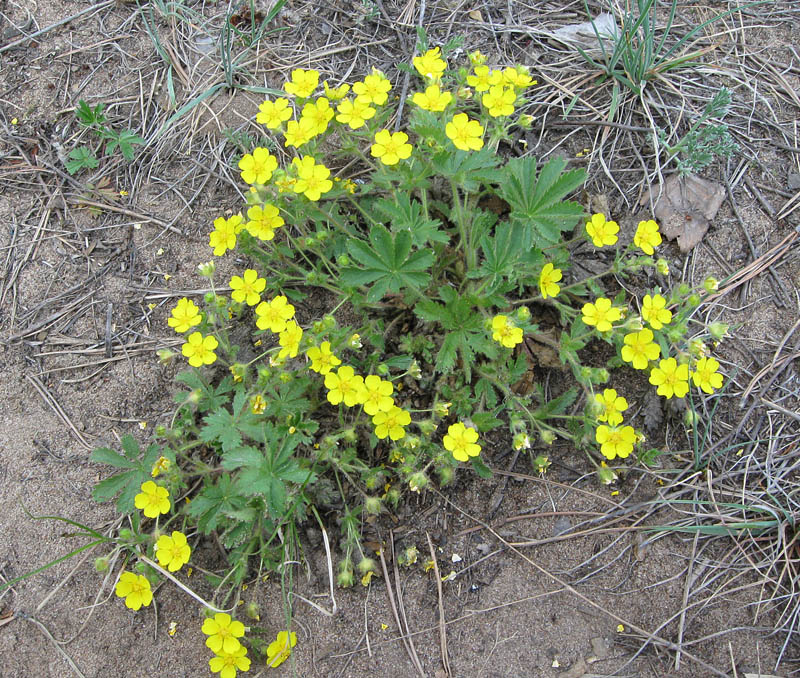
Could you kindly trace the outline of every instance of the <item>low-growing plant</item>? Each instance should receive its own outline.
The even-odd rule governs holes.
[[[92,131],[104,147],[104,155],[110,156],[119,151],[128,163],[134,159],[134,145],[144,144],[146,141],[129,129],[118,132],[111,127],[104,112],[106,104],[100,103],[93,107],[84,100],[80,100],[74,112],[79,125]],[[72,175],[85,168],[92,169],[98,167],[97,148],[85,145],[81,145],[71,150],[65,163],[66,170]]]
[[[298,525],[310,520],[339,531],[337,581],[343,587],[379,576],[377,564],[362,539],[363,523],[435,483],[446,487],[463,468],[489,477],[483,451],[500,441],[527,452],[535,472],[546,473],[551,462],[543,451],[559,437],[582,450],[603,483],[612,483],[634,451],[650,464],[656,455],[625,417],[630,407],[623,390],[607,387],[613,373],[644,372],[663,398],[684,398],[693,384],[707,393],[722,386],[719,363],[708,355],[703,326],[693,326],[692,313],[717,282],[709,279],[704,290],[650,288],[641,299],[627,297],[614,283],[648,267],[668,281],[667,262],[653,259],[662,237],[654,220],[640,221],[631,244],[619,245],[619,226],[601,214],[589,215],[569,196],[584,184],[585,174],[558,158],[506,157],[500,149],[515,127],[529,123],[518,111],[535,81],[523,65],[491,70],[479,53],[470,54],[471,66],[451,70],[438,46],[412,60],[420,81],[404,131],[390,131],[392,84],[379,70],[351,84],[320,83],[317,71],[296,69],[284,86],[285,96],[262,102],[256,120],[279,139],[293,160],[284,164],[264,147],[253,148],[237,162],[248,198],[242,212],[217,217],[208,244],[217,258],[234,251],[253,263],[220,283],[213,260],[198,267],[213,290],[197,301],[181,297],[167,322],[184,340],[180,355],[162,350],[162,360],[188,360],[170,423],[157,429],[157,439],[142,453],[132,438],[123,438],[122,453],[103,447],[91,458],[119,470],[94,488],[97,501],[114,501],[128,522],[120,547],[139,572],[121,576],[116,591],[133,608],[150,603],[150,584],[190,560],[190,540],[215,533],[229,560],[225,576],[208,576],[217,589],[206,624],[213,671],[248,669],[241,629],[222,610],[250,575],[273,570],[285,575],[299,555]],[[587,277],[568,272],[573,257],[569,245],[588,240],[597,248],[616,247],[608,268]],[[551,396],[533,370],[537,344],[555,350],[564,366],[565,383]],[[287,627],[268,654],[270,666],[289,653],[296,640]],[[402,562],[416,564],[416,548],[409,545]],[[719,340],[726,329],[717,325],[709,330]]]

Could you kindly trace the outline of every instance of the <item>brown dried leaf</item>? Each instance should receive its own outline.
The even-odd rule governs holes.
[[[683,176],[673,175],[665,182],[662,193],[655,205],[654,212],[663,234],[670,240],[677,239],[680,250],[685,253],[697,245],[703,238],[722,203],[725,194],[722,186],[693,175]],[[655,187],[650,187],[651,194],[656,192]]]

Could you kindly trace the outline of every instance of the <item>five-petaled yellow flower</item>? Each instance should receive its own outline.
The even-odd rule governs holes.
[[[649,382],[658,387],[657,393],[669,399],[673,397],[682,398],[688,393],[689,387],[688,383],[689,375],[689,369],[687,364],[678,365],[675,358],[668,358],[666,359],[661,359],[658,367],[654,367],[650,373]]]
[[[606,422],[612,426],[616,426],[623,422],[623,418],[621,413],[628,409],[628,404],[625,398],[618,395],[615,389],[605,389],[602,394],[595,394],[594,398],[600,407],[600,411],[596,416],[598,421]]]
[[[277,635],[277,639],[270,644],[267,649],[267,666],[274,668],[278,666],[286,660],[290,655],[297,642],[297,637],[295,632],[280,631]]]
[[[517,66],[515,67],[508,67],[502,70],[503,81],[507,84],[518,90],[522,90],[538,83],[531,78],[530,74],[527,68],[523,66]]]
[[[383,164],[388,165],[395,165],[402,159],[406,159],[411,156],[412,146],[407,143],[409,137],[403,132],[398,132],[392,133],[388,130],[384,129],[376,133],[373,144],[370,150],[372,156],[380,159]]]
[[[315,70],[294,69],[291,73],[291,80],[285,84],[283,89],[287,93],[300,98],[306,98],[310,96],[316,88],[319,82],[319,72]]]
[[[496,71],[491,71],[488,66],[482,65],[477,65],[474,69],[474,75],[467,76],[467,84],[474,88],[476,92],[485,92],[489,90],[491,86],[501,84],[502,80],[502,76],[500,72]]]
[[[269,129],[275,130],[291,117],[292,113],[288,100],[284,98],[278,98],[274,101],[265,100],[259,107],[259,112],[256,116],[256,122],[263,124]]]
[[[453,456],[457,461],[466,462],[471,457],[477,456],[481,450],[481,446],[477,443],[478,437],[478,433],[476,429],[472,427],[466,427],[463,422],[458,422],[449,426],[448,432],[443,438],[443,444],[446,449],[451,452]]]
[[[258,147],[253,150],[252,154],[247,154],[242,157],[238,164],[241,171],[241,176],[244,181],[249,184],[264,184],[268,182],[278,165],[276,158],[270,154],[268,150],[264,148]]]
[[[554,265],[549,261],[543,268],[539,277],[539,288],[543,299],[550,297],[554,297],[558,295],[560,291],[560,286],[556,283],[562,280],[562,273],[561,269],[554,268]]]
[[[216,613],[213,618],[209,618],[205,619],[201,629],[204,634],[209,636],[206,641],[206,645],[216,654],[223,652],[231,653],[237,650],[241,645],[238,639],[244,636],[245,628],[242,622],[232,620],[231,616],[226,613]]]
[[[667,303],[665,298],[658,294],[652,296],[648,294],[643,298],[641,315],[644,320],[649,323],[652,328],[657,330],[670,323],[672,319],[672,312],[665,308]]]
[[[493,317],[491,326],[493,339],[505,347],[512,348],[523,341],[523,330],[515,326],[511,320],[506,315],[497,315]]]
[[[223,217],[218,217],[214,222],[214,230],[210,233],[209,246],[213,247],[213,252],[215,256],[222,256],[229,249],[233,249],[236,244],[236,237],[243,227],[241,214],[235,214],[227,219]]]
[[[165,535],[161,535],[156,544],[156,555],[160,564],[171,572],[177,571],[190,560],[191,549],[184,534],[178,531],[173,531],[171,536]]]
[[[626,334],[624,338],[624,344],[621,350],[621,356],[624,361],[631,363],[634,368],[638,370],[645,370],[649,365],[650,361],[657,360],[660,355],[660,346],[653,341],[654,337],[653,332],[648,328],[644,328],[640,331]]]
[[[417,92],[412,95],[411,99],[414,104],[427,111],[436,112],[443,112],[453,99],[451,92],[442,92],[437,84],[432,84],[426,88],[424,92]]]
[[[142,510],[145,516],[149,518],[155,518],[162,514],[169,513],[171,506],[168,489],[157,485],[152,481],[145,481],[140,488],[141,492],[135,495],[134,500],[134,504],[136,508]]]
[[[182,333],[201,323],[201,317],[199,309],[192,301],[183,296],[178,302],[175,308],[172,309],[171,316],[167,321],[168,325],[174,328],[176,332]]]
[[[115,589],[116,595],[125,599],[125,605],[132,610],[138,610],[143,606],[149,606],[153,597],[150,582],[142,575],[138,575],[132,572],[125,571],[121,573]]]
[[[386,103],[388,97],[388,93],[391,89],[391,83],[382,73],[374,73],[365,77],[363,81],[354,83],[352,88],[354,93],[359,97],[362,97],[370,103],[378,105],[382,105]]]
[[[446,124],[445,129],[446,135],[458,149],[465,151],[476,150],[480,150],[484,144],[482,136],[484,131],[483,126],[476,120],[472,120],[464,113],[459,113],[454,116],[451,121]]]
[[[333,367],[341,364],[341,360],[331,352],[330,341],[323,341],[319,347],[313,346],[305,353],[311,361],[310,369],[320,374],[325,375],[329,373]]]
[[[216,361],[217,357],[214,351],[218,346],[218,340],[212,335],[204,336],[199,332],[194,332],[188,336],[186,342],[182,346],[182,353],[192,367],[199,367],[212,364]]]
[[[661,244],[662,238],[659,232],[659,225],[653,220],[640,221],[633,239],[634,245],[640,248],[646,255],[653,255],[655,247]]]
[[[617,243],[619,227],[617,223],[613,221],[607,221],[605,216],[601,213],[597,213],[592,216],[590,221],[586,223],[586,231],[591,238],[594,245],[599,248],[605,245],[612,245]]]
[[[362,401],[364,410],[369,416],[373,416],[380,411],[387,412],[391,410],[394,403],[392,396],[393,390],[393,385],[390,381],[382,380],[378,375],[368,375],[364,380],[364,393]]]
[[[376,114],[376,110],[370,106],[370,102],[367,98],[357,97],[354,100],[346,99],[340,102],[337,107],[337,111],[336,120],[342,124],[346,124],[352,129],[358,129],[364,125],[366,121],[372,118]]]
[[[715,359],[710,357],[702,357],[696,363],[694,369],[691,373],[691,377],[696,387],[700,388],[707,393],[713,393],[715,389],[721,388],[723,383],[723,376],[717,371],[720,366],[719,362]]]
[[[297,169],[297,180],[293,187],[294,192],[304,194],[309,200],[316,201],[320,199],[321,195],[331,190],[333,183],[329,178],[330,174],[330,170],[323,164],[316,164],[315,159],[311,156],[304,156],[300,159],[294,158],[293,163]]]
[[[316,124],[310,117],[301,117],[300,120],[289,120],[285,133],[285,147],[298,147],[303,145],[314,138],[318,133]]]
[[[252,660],[246,657],[247,650],[245,646],[241,645],[235,651],[231,652],[223,651],[219,653],[209,661],[210,670],[214,673],[220,673],[219,678],[235,678],[237,670],[248,671]]]
[[[610,330],[614,321],[620,320],[622,316],[621,309],[613,306],[611,300],[600,296],[594,303],[587,303],[582,308],[582,319],[585,324],[591,326],[595,326],[598,331],[602,332]]]
[[[363,402],[364,390],[364,379],[359,375],[355,374],[354,368],[346,365],[339,368],[336,373],[330,371],[325,376],[324,385],[328,390],[327,399],[331,404],[336,405],[342,402],[348,407],[352,407]]]
[[[405,431],[404,427],[411,423],[410,413],[394,405],[389,411],[378,411],[372,418],[373,425],[375,426],[375,435],[380,439],[384,439],[388,437],[393,441],[401,440],[405,435]]]
[[[516,98],[515,90],[511,87],[505,87],[502,85],[494,85],[489,88],[489,91],[482,96],[481,101],[484,107],[487,109],[490,116],[495,117],[510,116],[514,111],[514,105]]]
[[[310,121],[316,134],[322,134],[327,128],[329,122],[334,116],[334,111],[331,107],[329,101],[324,97],[320,97],[316,101],[305,104],[302,110],[302,118]]]
[[[630,426],[625,426],[621,428],[601,425],[596,428],[596,440],[601,446],[601,452],[607,459],[612,460],[618,457],[623,459],[629,456],[632,451],[637,438],[634,429]]]
[[[420,56],[414,57],[412,63],[419,74],[434,81],[439,81],[447,66],[446,62],[441,57],[441,51],[439,47],[430,49]]]
[[[279,215],[279,211],[277,207],[268,203],[261,206],[256,205],[248,209],[247,214],[249,220],[245,226],[247,230],[252,236],[262,240],[268,241],[273,239],[275,234],[275,230],[284,225],[284,219]]]
[[[268,302],[262,301],[255,309],[255,313],[257,317],[256,325],[258,329],[265,330],[267,329],[274,333],[281,333],[286,327],[287,321],[291,320],[294,316],[295,311],[294,306],[287,303],[287,296],[280,295]]]
[[[266,279],[258,277],[257,271],[253,269],[246,269],[242,276],[233,276],[230,281],[230,286],[233,290],[231,296],[233,300],[239,303],[245,303],[250,306],[254,306],[260,302],[260,293],[263,292],[266,286]]]
[[[286,327],[279,335],[279,344],[282,347],[277,357],[281,360],[287,357],[292,358],[297,356],[299,349],[300,342],[304,333],[302,329],[295,321],[291,320],[286,323]]]
[[[350,85],[345,83],[337,87],[331,87],[326,79],[323,84],[325,97],[329,99],[329,101],[338,101],[344,98],[350,90]]]

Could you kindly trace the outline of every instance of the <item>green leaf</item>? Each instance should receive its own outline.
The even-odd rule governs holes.
[[[237,418],[225,409],[221,408],[216,411],[204,417],[205,426],[200,429],[199,438],[205,442],[212,442],[217,440],[221,443],[223,451],[226,452],[240,446],[242,441],[237,424]]]
[[[208,534],[218,526],[223,518],[233,515],[245,506],[246,500],[241,494],[229,474],[223,474],[215,485],[206,485],[201,491],[189,504],[187,511],[189,515],[197,520],[198,529],[204,534]]]
[[[503,422],[490,412],[479,412],[474,414],[470,417],[480,433],[485,433],[503,424]]]
[[[533,413],[534,418],[540,420],[544,420],[552,416],[563,414],[574,402],[578,394],[578,390],[574,386],[556,398],[546,402]],[[537,392],[541,399],[544,400],[544,393],[541,385],[537,384]]]
[[[408,230],[412,236],[414,246],[420,248],[431,242],[447,243],[450,239],[449,235],[438,229],[442,222],[438,220],[427,218],[423,215],[423,208],[420,202],[412,199],[407,193],[397,193],[394,199],[383,198],[376,201],[374,205],[375,209],[382,214],[385,219],[390,222],[392,232]]]
[[[347,244],[348,252],[363,269],[351,268],[343,269],[341,273],[342,282],[346,285],[355,286],[373,284],[366,297],[367,302],[378,302],[386,293],[400,293],[403,288],[410,288],[418,292],[429,282],[430,278],[428,271],[435,261],[434,252],[429,249],[422,249],[411,254],[412,238],[410,231],[402,231],[392,234],[382,225],[377,224],[371,228],[369,245],[361,240],[350,239]]]
[[[113,134],[107,143],[105,150],[105,155],[112,155],[118,146],[120,151],[125,159],[130,162],[134,159],[134,150],[133,146],[137,144],[146,144],[145,140],[132,132],[131,130],[125,130],[118,134]]]
[[[95,107],[91,107],[86,101],[81,99],[75,109],[75,114],[76,118],[81,125],[88,127],[93,125],[104,126],[108,121],[103,113],[105,107],[105,103],[98,103]]]
[[[68,155],[69,159],[65,163],[65,167],[71,176],[82,169],[87,168],[93,169],[99,166],[99,162],[92,151],[88,148],[84,146],[79,146],[71,151]]]
[[[535,158],[529,157],[510,159],[504,170],[504,179],[500,183],[500,195],[511,207],[511,221],[529,232],[524,239],[531,238],[531,244],[541,249],[559,242],[561,232],[572,229],[583,216],[583,209],[577,202],[563,200],[567,195],[584,184],[587,174],[582,170],[573,170],[565,172],[566,160],[552,157],[543,167],[537,177],[537,162]]]
[[[464,193],[476,193],[480,188],[481,184],[490,184],[502,181],[503,173],[497,170],[498,159],[495,153],[485,147],[477,152],[469,152],[449,149],[436,154],[432,160],[432,165],[437,172],[457,185]]]
[[[108,448],[98,448],[91,453],[90,458],[92,461],[113,466],[117,468],[126,468],[128,469],[137,467],[137,463],[127,458]]]
[[[492,473],[490,469],[485,465],[480,456],[477,456],[470,459],[474,471],[482,478],[487,479],[492,477]]]
[[[174,454],[154,444],[149,445],[141,460],[137,460],[141,452],[138,445],[133,437],[129,435],[124,435],[122,441],[124,456],[119,454],[108,448],[98,448],[91,453],[90,460],[102,463],[126,470],[101,481],[93,488],[92,495],[96,501],[103,502],[111,500],[118,494],[117,507],[121,513],[129,513],[134,511],[134,496],[140,492],[141,484],[150,479],[152,468],[156,461],[162,454],[174,462]]]

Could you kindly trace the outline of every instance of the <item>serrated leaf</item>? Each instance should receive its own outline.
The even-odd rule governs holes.
[[[237,425],[237,419],[229,412],[225,408],[221,408],[204,417],[205,426],[200,429],[199,438],[205,442],[212,442],[217,440],[221,443],[223,451],[228,451],[241,446],[242,440]]]
[[[208,485],[195,497],[190,501],[187,512],[190,516],[198,520],[198,530],[207,535],[219,525],[220,520],[240,509],[245,505],[245,499],[240,494],[229,474],[223,474],[215,485]]]
[[[84,146],[80,146],[72,150],[68,155],[68,159],[65,163],[65,167],[70,175],[73,175],[82,169],[87,168],[93,169],[99,166],[99,162],[91,150]]]
[[[431,242],[447,243],[450,239],[449,235],[439,229],[441,221],[424,217],[422,204],[417,200],[412,200],[410,195],[406,193],[397,193],[393,199],[385,198],[377,200],[374,205],[375,209],[382,214],[391,225],[391,231],[407,230],[411,233],[414,246],[420,248]]]
[[[474,471],[482,478],[487,479],[492,477],[492,472],[485,464],[480,457],[481,456],[471,457],[471,463]]]
[[[90,456],[91,461],[98,463],[106,464],[118,468],[136,468],[138,463],[117,453],[109,448],[98,448],[93,451]]]
[[[480,412],[472,414],[471,418],[478,431],[482,433],[487,432],[503,424],[503,422],[490,412]]]
[[[466,193],[476,193],[480,188],[481,184],[491,184],[500,182],[503,178],[503,173],[497,170],[498,159],[495,153],[485,147],[477,152],[468,152],[448,149],[436,154],[432,160],[432,165],[437,172],[457,185]]]

